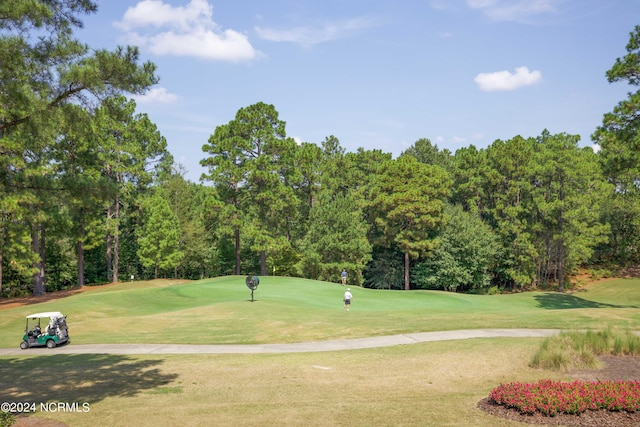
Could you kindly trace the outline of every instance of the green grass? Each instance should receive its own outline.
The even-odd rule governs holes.
[[[179,284],[166,281],[134,282],[96,288],[66,298],[0,311],[0,347],[14,347],[19,343],[24,329],[24,317],[33,312],[54,310],[66,313],[73,343],[137,343],[232,344],[281,343],[350,338],[442,330],[486,328],[527,328],[600,329],[603,324],[621,328],[637,328],[640,322],[640,280],[617,280],[590,286],[587,291],[563,294],[543,292],[523,293],[504,295],[470,295],[431,291],[390,291],[353,288],[354,298],[351,311],[346,314],[342,308],[342,294],[345,288],[337,284],[292,278],[265,277],[254,294],[255,301],[251,302],[250,292],[244,283],[244,277],[233,276]]]
[[[56,420],[71,426],[117,425],[166,426],[234,425],[380,426],[513,426],[521,424],[493,417],[478,410],[475,404],[499,384],[516,381],[533,382],[543,379],[563,380],[563,372],[532,368],[528,362],[545,341],[540,338],[497,338],[423,343],[385,348],[334,352],[281,354],[187,355],[24,354],[0,357],[0,401],[90,403],[89,413],[36,413],[40,417]],[[0,310],[0,347],[18,347],[27,313],[58,310],[67,314],[73,345],[87,343],[283,343],[441,330],[484,328],[549,328],[599,331],[604,327],[637,330],[640,323],[640,280],[613,280],[590,286],[583,292],[560,294],[542,292],[487,296],[425,291],[388,291],[351,288],[354,298],[350,313],[342,310],[342,285],[291,278],[263,278],[252,303],[242,276],[183,283],[167,281],[134,282],[94,288],[62,299]],[[613,338],[613,347],[625,345]]]

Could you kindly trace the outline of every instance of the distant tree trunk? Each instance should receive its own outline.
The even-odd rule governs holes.
[[[106,261],[107,277],[107,281],[112,281],[112,237],[111,230],[107,226],[106,244]],[[111,211],[112,207],[110,205],[107,209],[107,224],[108,226],[111,216]]]
[[[0,224],[2,224],[2,228],[0,231],[0,296],[2,292],[2,281],[3,275],[2,277],[3,269],[2,271],[3,257],[3,251],[5,240],[4,235],[5,237],[5,229],[6,213],[3,211],[1,214],[1,219]],[[0,132],[0,137],[2,136],[2,132]]]
[[[267,251],[264,250],[260,251],[260,275],[265,276],[267,275],[266,264],[266,252]]]
[[[235,242],[235,274],[240,276],[241,272],[241,267],[240,262],[241,264],[240,247],[240,232],[239,228],[235,227],[237,228],[234,230]]]
[[[119,255],[118,251],[119,247],[119,241],[118,230],[116,227],[116,232],[113,238],[113,261],[112,282],[116,284],[119,280]]]
[[[565,250],[564,249],[564,242],[562,237],[558,244],[558,284],[559,282],[558,289],[559,292],[564,292],[563,279],[563,274],[564,254]],[[562,218],[560,218],[560,229],[562,233]]]
[[[113,276],[112,275],[112,255],[111,251],[112,245],[112,238],[111,233],[108,233],[106,237],[106,258],[107,280],[111,281]]]
[[[565,209],[561,208],[558,217],[558,226],[561,238],[559,244],[558,264],[559,276],[558,280],[559,284],[559,292],[564,292],[563,281],[563,266],[565,250],[564,243],[564,210]],[[564,181],[565,180],[561,179],[560,194],[559,199],[563,204],[565,200],[564,187]]]
[[[2,293],[2,268],[3,258],[2,249],[0,246],[0,296]]]
[[[82,240],[77,240],[77,259],[78,259],[77,263],[78,281],[77,283],[79,288],[81,288],[85,285],[84,278],[84,249]]]
[[[40,241],[40,246],[41,268],[40,275],[43,288],[42,289],[43,295],[47,289],[45,288],[46,282],[46,278],[45,274],[46,268],[46,258],[45,235],[45,231],[46,229],[44,223],[40,229],[41,234]]]
[[[117,284],[119,275],[119,215],[120,211],[119,206],[120,204],[119,197],[116,197],[115,212],[115,221],[116,219],[115,228],[115,232],[113,238],[113,273],[112,282]]]
[[[560,292],[564,292],[563,279],[563,269],[564,251],[562,241],[559,246],[560,246],[559,250],[558,269],[558,284],[559,282],[558,291]]]
[[[44,276],[44,268],[43,249],[42,251],[44,232],[41,225],[32,224],[32,249],[38,256],[34,264],[33,285],[33,294],[37,296],[44,295],[45,291]]]
[[[38,291],[40,287],[39,285],[38,276],[39,276],[37,272],[39,269],[39,260],[35,260],[33,266],[34,270],[33,277],[33,295],[40,295]],[[32,223],[31,226],[31,242],[32,248],[31,248],[34,253],[37,253],[39,245],[38,242],[38,235],[36,231],[36,225]]]
[[[404,256],[405,256],[404,265],[405,263],[404,274],[404,286],[405,290],[410,290],[410,282],[409,278],[410,264],[410,257],[408,252],[405,252]]]

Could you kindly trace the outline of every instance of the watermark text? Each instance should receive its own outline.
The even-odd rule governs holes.
[[[0,411],[8,413],[34,413],[38,412],[51,413],[87,413],[91,411],[90,403],[86,402],[73,402],[52,401],[48,402],[0,402]]]

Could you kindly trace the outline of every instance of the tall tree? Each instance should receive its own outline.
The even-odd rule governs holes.
[[[486,214],[485,179],[489,167],[486,154],[486,150],[478,150],[475,146],[471,145],[457,150],[452,161],[453,165],[453,171],[452,176],[454,180],[452,198],[452,203],[460,205],[467,211],[484,218]]]
[[[340,194],[333,195],[328,191],[320,193],[317,202],[311,210],[310,215],[310,229],[303,240],[302,249],[301,271],[303,276],[328,281],[336,281],[339,277],[340,271],[345,267],[349,273],[349,281],[355,285],[361,285],[363,280],[362,272],[371,258],[371,246],[367,238],[368,227],[364,219],[358,199],[351,194],[344,195]]]
[[[345,157],[347,161],[345,167],[349,169],[349,173],[344,175],[344,179],[348,184],[349,191],[354,192],[365,199],[369,199],[370,195],[371,183],[379,173],[381,167],[393,158],[392,153],[386,153],[378,149],[370,150],[366,150],[361,147],[354,153],[346,153]],[[366,203],[363,203],[363,207],[366,208]]]
[[[29,225],[31,229],[32,251],[35,255],[32,280],[34,295],[43,295],[46,291],[46,230],[57,207],[55,193],[59,191],[56,181],[56,168],[52,161],[52,145],[56,138],[55,130],[45,127],[39,128],[32,122],[23,125],[17,132],[23,136],[23,154],[27,160],[24,164],[24,170],[12,170],[13,174],[20,175],[20,191],[31,192],[34,196],[34,203],[30,206],[29,219]]]
[[[73,38],[73,29],[83,26],[79,16],[96,12],[96,4],[88,0],[63,0],[39,1],[18,0],[13,2],[0,2],[0,126],[0,156],[4,171],[1,192],[24,199],[23,193],[33,192],[36,198],[49,196],[55,175],[45,173],[46,168],[53,170],[51,162],[57,139],[56,131],[64,114],[63,110],[67,104],[75,104],[90,109],[95,107],[102,99],[122,92],[141,93],[157,82],[154,65],[149,62],[139,65],[139,55],[136,47],[119,48],[112,52],[104,50],[90,50],[88,46]],[[39,258],[34,267],[34,294],[44,293],[44,222],[46,218],[41,209],[47,204],[40,204],[39,215],[32,215],[32,246]]]
[[[517,286],[529,286],[534,284],[536,280],[535,260],[538,254],[532,238],[532,211],[531,194],[532,188],[531,173],[535,139],[518,136],[506,141],[496,140],[486,151],[486,166],[481,169],[481,179],[483,183],[483,197],[484,217],[495,229],[501,239],[505,254],[500,267],[498,281]]]
[[[562,134],[551,135],[546,130],[538,139],[534,159],[535,163],[530,180],[534,185],[532,201],[536,218],[536,226],[533,231],[538,249],[537,267],[539,280],[546,281],[557,281],[559,291],[563,292],[566,276],[582,263],[590,259],[595,246],[607,240],[608,225],[600,223],[600,213],[607,189],[596,157],[591,148],[578,148],[579,136]]]
[[[260,274],[266,275],[266,261],[268,251],[285,251],[290,244],[291,217],[295,215],[296,209],[299,202],[294,192],[295,181],[299,181],[294,161],[295,143],[292,139],[286,137],[285,122],[279,119],[274,106],[260,102],[238,110],[234,119],[225,125],[218,126],[202,150],[211,155],[200,163],[209,168],[210,173],[202,178],[218,183],[221,198],[225,203],[233,225],[236,245],[236,274],[240,274],[240,230],[244,230],[253,242],[252,247],[259,255],[260,263]]]
[[[339,139],[332,135],[324,139],[321,144],[322,149],[321,166],[320,185],[322,189],[330,191],[335,194],[340,193],[344,194],[353,189],[353,179],[351,176],[353,169],[353,164],[345,153],[345,148],[341,146]]]
[[[421,163],[411,156],[404,155],[395,160],[389,161],[383,164],[373,184],[371,206],[375,214],[375,224],[380,233],[379,240],[387,246],[395,245],[403,252],[405,269],[404,282],[405,291],[410,289],[410,260],[430,253],[437,243],[436,234],[443,221],[443,212],[444,202],[450,193],[451,182],[447,172],[440,167]]]
[[[3,267],[5,263],[21,277],[26,277],[31,271],[32,265],[36,261],[35,254],[30,251],[30,247],[31,237],[26,226],[26,218],[29,214],[27,206],[30,205],[29,200],[21,199],[17,197],[9,197],[0,198],[0,294],[2,293],[3,287],[4,271]]]
[[[39,169],[43,167],[43,163],[35,160],[43,154],[34,142],[27,125],[9,132],[0,133],[0,185],[0,215],[2,222],[2,227],[0,231],[0,257],[9,268],[9,272],[16,272],[21,279],[30,276],[33,280],[33,294],[40,294],[44,292],[44,285],[39,280],[38,276],[33,276],[34,272],[40,272],[40,250],[32,251],[40,245],[34,245],[33,238],[38,235],[33,233],[33,229],[43,217],[39,197],[46,193],[42,187],[46,181],[39,177],[46,175],[44,171]],[[0,279],[4,279],[4,269]]]
[[[462,207],[446,205],[445,210],[447,220],[439,236],[440,243],[434,250],[433,256],[417,264],[414,268],[415,281],[418,287],[430,289],[439,289],[451,291],[466,291],[474,289],[483,289],[489,286],[492,278],[493,265],[497,260],[500,253],[500,246],[498,237],[488,224],[484,223],[479,217],[471,213],[463,211]]]
[[[252,212],[248,235],[253,240],[252,249],[259,254],[261,275],[267,275],[267,255],[276,256],[281,253],[289,252],[291,248],[291,238],[292,224],[297,221],[299,201],[295,194],[294,187],[299,182],[300,178],[294,167],[293,156],[296,145],[292,138],[282,138],[276,137],[264,144],[264,151],[257,157],[255,162],[251,162],[252,169],[249,173],[249,189],[251,200],[250,212]]]
[[[98,154],[100,150],[96,150],[92,118],[88,112],[76,105],[68,104],[65,108],[65,114],[59,128],[60,133],[53,156],[60,187],[63,192],[65,210],[69,216],[68,231],[74,240],[77,260],[77,284],[79,288],[85,284],[84,269],[84,250],[98,245],[102,236],[100,232],[102,228],[99,218],[100,214],[105,207],[107,201],[114,198],[117,188],[105,176]]]
[[[0,130],[5,130],[25,123],[30,120],[40,120],[67,102],[79,103],[86,106],[95,105],[95,101],[124,92],[141,93],[158,81],[155,75],[155,66],[150,61],[138,66],[139,52],[135,47],[118,48],[112,52],[102,49],[91,51],[88,46],[73,38],[72,30],[83,26],[78,15],[94,13],[97,9],[96,4],[88,0],[54,0],[43,2],[16,0],[16,2],[0,2],[0,32],[0,61],[2,65],[0,76],[4,90],[0,91],[0,103],[4,110],[0,116]]]
[[[174,276],[195,279],[200,279],[215,275],[213,268],[215,261],[214,256],[217,244],[214,238],[214,233],[210,233],[207,228],[211,221],[216,221],[212,226],[217,227],[216,212],[208,212],[208,208],[217,201],[215,188],[195,184],[184,179],[183,171],[177,171],[161,181],[160,185],[170,205],[171,210],[176,216],[180,224],[179,249],[185,254],[178,268],[181,273]]]
[[[154,278],[158,278],[160,270],[172,270],[178,266],[184,256],[184,252],[179,249],[181,232],[178,218],[171,210],[166,195],[159,192],[151,196],[145,205],[146,212],[144,226],[139,230],[138,237],[139,244],[138,255],[143,265],[148,268],[153,268]]]
[[[614,107],[613,111],[604,115],[602,124],[592,135],[593,141],[599,145],[600,149],[598,153],[604,174],[613,186],[611,204],[607,209],[607,219],[611,224],[611,253],[614,260],[623,264],[640,262],[640,189],[640,107],[640,90],[636,90]],[[630,38],[626,47],[627,53],[623,58],[617,58],[611,69],[605,73],[609,83],[625,82],[633,86],[640,86],[640,26],[636,26],[630,34]]]
[[[299,184],[294,186],[296,192],[296,196],[300,202],[299,209],[299,219],[297,227],[294,227],[295,236],[299,239],[305,235],[309,226],[309,222],[310,210],[314,207],[320,191],[322,187],[321,184],[322,171],[321,167],[322,159],[322,149],[317,145],[312,143],[302,142],[295,151],[295,168],[299,173]]]
[[[119,248],[121,208],[125,202],[135,200],[135,188],[147,186],[151,181],[153,168],[156,164],[162,164],[163,158],[169,155],[166,150],[166,140],[158,131],[156,125],[151,122],[145,114],[135,114],[135,102],[120,96],[107,99],[96,112],[94,116],[95,135],[103,168],[103,173],[117,190],[106,211],[106,260],[109,279],[115,283],[119,277]]]
[[[449,172],[451,172],[453,167],[452,163],[453,157],[451,152],[447,149],[440,150],[437,145],[432,143],[428,138],[421,138],[415,142],[412,146],[405,150],[402,154],[410,155],[416,158],[419,162],[433,165],[437,165],[443,168]]]
[[[219,218],[221,219],[220,224],[233,235],[235,251],[235,275],[241,275],[241,231],[244,223],[245,209],[247,197],[246,174],[245,165],[247,159],[243,140],[232,132],[230,124],[225,124],[216,127],[214,133],[210,136],[207,144],[203,145],[202,149],[204,153],[208,153],[209,157],[201,160],[200,164],[208,168],[209,173],[202,175],[201,180],[213,182],[223,204]]]

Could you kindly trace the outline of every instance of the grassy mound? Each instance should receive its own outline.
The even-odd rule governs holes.
[[[434,291],[394,291],[351,288],[354,297],[350,312],[344,312],[342,298],[345,288],[339,284],[286,277],[263,277],[254,294],[255,301],[251,302],[251,293],[245,284],[245,276],[228,276],[218,278],[189,282],[163,280],[125,283],[89,288],[64,298],[47,300],[40,303],[18,306],[0,310],[0,347],[13,347],[18,345],[23,333],[26,314],[45,311],[60,311],[67,315],[72,342],[78,344],[103,343],[247,344],[284,343],[356,338],[443,330],[497,328],[596,329],[605,324],[622,328],[640,325],[640,311],[629,301],[640,301],[640,280],[621,280],[598,284],[576,293],[535,292],[504,295],[473,295]]]

